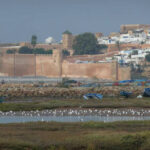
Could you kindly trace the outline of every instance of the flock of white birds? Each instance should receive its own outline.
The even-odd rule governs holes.
[[[145,109],[132,108],[128,109],[123,108],[117,109],[93,109],[87,108],[89,109],[83,108],[80,108],[76,109],[58,109],[46,110],[38,111],[40,110],[32,111],[17,111],[19,112],[12,111],[4,112],[0,111],[0,117],[9,116],[28,116],[32,117],[38,116],[36,117],[45,116],[150,116],[150,109],[145,108]]]

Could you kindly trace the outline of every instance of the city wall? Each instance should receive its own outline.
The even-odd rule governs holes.
[[[138,29],[142,29],[146,30],[150,29],[150,25],[140,24],[124,24],[126,25],[121,25],[120,28],[120,32],[123,33],[128,33],[126,32],[134,30]]]
[[[118,67],[118,80],[130,79],[131,77],[130,68],[128,67]]]
[[[41,55],[23,54],[16,54],[14,55],[10,54],[6,54],[1,56],[0,57],[0,75],[3,76],[3,75],[8,76],[46,76],[53,77],[58,76],[58,69],[57,65],[54,61],[52,56],[50,55]]]
[[[140,44],[134,44],[131,43],[127,44],[118,44],[120,45],[114,44],[109,44],[108,47],[107,52],[110,53],[108,52],[118,51],[132,49],[141,49],[142,47],[142,45]],[[145,44],[143,44],[143,48],[144,46],[145,45],[145,47],[146,49],[149,45],[150,47],[150,45],[147,44],[146,46]]]
[[[150,44],[135,44],[129,43],[127,44],[119,44],[121,45],[113,44],[109,44],[108,46],[107,53],[113,52],[116,51],[126,50],[131,49],[146,49],[150,48]]]
[[[89,78],[96,78],[113,80],[114,81],[120,79],[118,80],[130,79],[130,69],[128,68],[120,68],[116,62],[108,63],[94,63],[86,64],[84,63],[80,64],[72,63],[64,59],[63,60],[61,54],[59,51],[55,51],[54,50],[53,55],[42,55],[22,54],[5,54],[0,56],[0,76],[20,76],[18,77],[27,76],[36,76],[57,77],[67,77],[84,78],[82,77]]]
[[[89,78],[87,77],[96,78],[106,79],[115,80],[116,75],[113,76],[112,74],[113,70],[115,70],[117,69],[113,67],[112,63],[99,63],[83,64],[67,63],[63,63],[62,68],[63,71],[62,74],[63,77],[75,77],[77,78],[82,77]]]

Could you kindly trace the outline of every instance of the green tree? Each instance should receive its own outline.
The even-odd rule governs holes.
[[[119,51],[121,50],[120,47],[120,42],[118,41],[117,40],[116,45]]]
[[[62,50],[63,57],[64,56],[69,56],[70,54],[71,53],[67,50],[66,49]]]
[[[64,34],[73,34],[68,30],[67,30],[62,33]]]
[[[17,51],[14,49],[8,49],[6,53],[9,54],[13,54]]]
[[[53,54],[53,50],[50,49],[50,50],[45,51],[45,54]]]
[[[138,51],[136,50],[135,49],[132,53],[132,55],[138,55]]]
[[[73,53],[76,55],[92,54],[96,54],[100,53],[100,49],[102,49],[102,48],[98,43],[96,38],[94,34],[90,33],[82,33],[84,34],[80,34],[77,36],[76,37],[73,43],[73,48],[75,52]]]
[[[98,45],[98,48],[99,50],[103,49],[107,49],[108,48],[107,45],[103,44],[99,44],[101,45]]]
[[[18,52],[21,54],[51,54],[54,52],[50,49],[51,50],[46,50],[42,48],[30,49],[32,48],[26,47],[21,47]]]
[[[42,48],[37,48],[33,50],[33,53],[36,54],[45,54],[45,50]]]
[[[21,54],[33,54],[33,52],[34,50],[25,46],[23,47],[21,47],[18,52]]]
[[[147,54],[145,58],[146,60],[146,61],[150,62],[150,54]]]
[[[146,43],[143,41],[142,40],[141,45]]]
[[[31,42],[31,43],[34,48],[37,43],[37,36],[36,35],[32,35]]]
[[[34,50],[34,54],[52,54],[52,50],[46,50],[42,48],[37,48],[35,49]]]

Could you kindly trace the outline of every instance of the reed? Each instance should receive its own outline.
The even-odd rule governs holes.
[[[97,122],[75,123],[68,123],[48,122],[50,123],[42,122],[32,123],[10,124],[0,124],[0,149],[15,150],[55,150],[121,150],[148,150],[150,145],[149,140],[150,142],[150,121],[127,121],[125,122],[121,122],[107,123]]]

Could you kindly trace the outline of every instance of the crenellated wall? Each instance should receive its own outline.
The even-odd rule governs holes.
[[[14,55],[8,55],[4,54],[6,55],[1,55],[0,58],[0,75],[3,76],[14,76]]]
[[[14,76],[33,76],[35,75],[35,71],[36,57],[34,55],[30,55],[26,56],[25,54],[20,54],[22,55],[19,54],[13,55],[14,57],[14,65],[13,63],[14,67]]]
[[[67,63],[63,63],[62,68],[63,71],[62,74],[63,77],[77,77],[75,78],[83,77],[90,78],[88,77],[92,78],[96,77],[97,78],[106,79],[115,80],[116,78],[116,66],[115,68],[114,63],[97,63],[85,64],[81,63],[83,64]]]
[[[131,79],[131,72],[130,74],[131,71],[129,67],[118,67],[118,80]]]
[[[84,78],[82,77],[89,78],[95,78],[114,80],[112,81],[130,79],[130,69],[128,68],[120,68],[116,62],[106,63],[87,63],[89,64],[83,63],[78,64],[76,63],[72,63],[64,59],[62,59],[62,54],[60,50],[54,50],[52,55],[43,55],[23,54],[5,54],[0,56],[0,76],[36,76],[57,77],[69,77]]]

